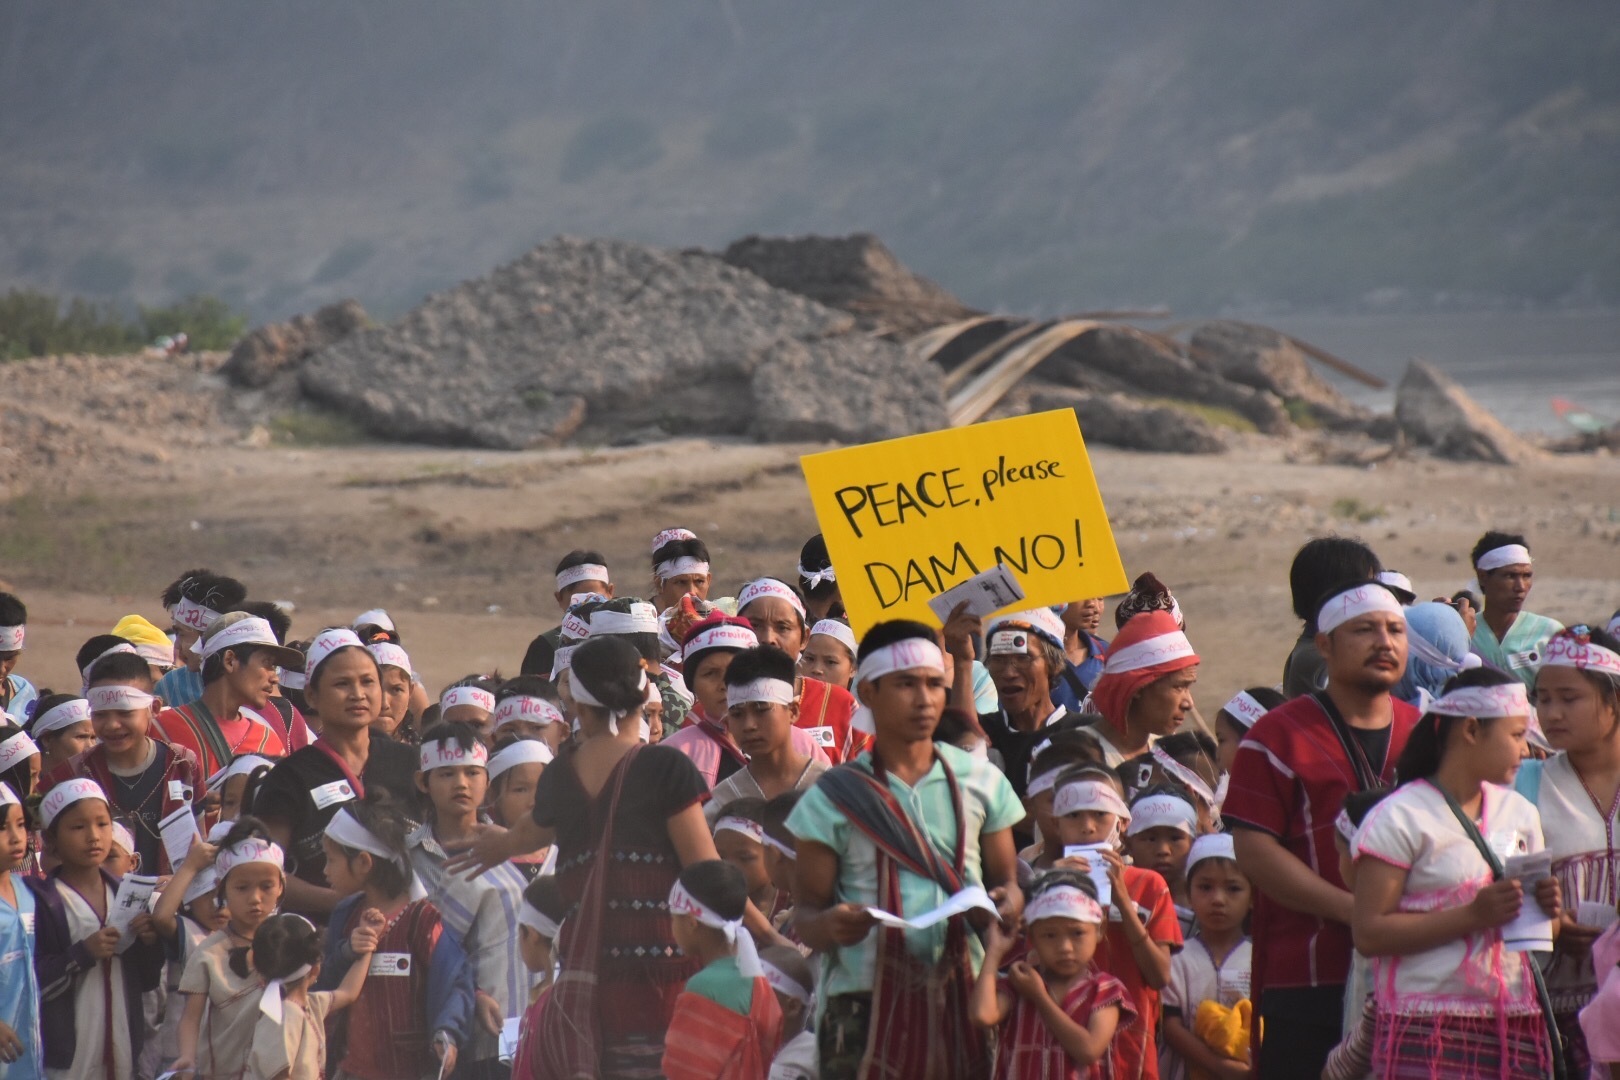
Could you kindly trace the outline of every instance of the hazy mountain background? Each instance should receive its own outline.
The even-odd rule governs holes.
[[[1179,310],[1410,310],[1487,306],[1614,306],[1620,299],[1620,20],[1613,2],[1339,3],[1177,0],[1143,3],[911,0],[595,0],[579,3],[420,0],[226,3],[215,0],[12,0],[0,5],[0,289],[19,285],[149,302],[213,291],[265,318],[349,295],[387,314],[561,232],[714,247],[746,233],[875,231],[909,263],[977,305],[1044,312],[1165,302]]]

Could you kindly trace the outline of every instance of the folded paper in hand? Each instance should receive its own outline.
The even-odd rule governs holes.
[[[1551,875],[1551,854],[1545,851],[1509,857],[1504,864],[1505,876],[1518,880],[1523,891],[1523,904],[1518,915],[1502,929],[1504,947],[1510,951],[1550,952],[1553,947],[1553,920],[1547,916],[1535,898],[1536,882]]]
[[[905,919],[875,907],[866,908],[877,921],[885,925],[905,929],[925,929],[954,916],[977,908],[996,914],[997,908],[983,888],[975,885],[966,887],[951,896],[940,907],[911,919]]]
[[[984,617],[1016,605],[1025,598],[1025,592],[1009,569],[1004,564],[998,564],[950,588],[928,600],[929,607],[943,624],[948,621],[952,611],[964,601],[968,602],[967,614]]]

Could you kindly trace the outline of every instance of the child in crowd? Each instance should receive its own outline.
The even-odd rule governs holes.
[[[809,963],[796,949],[776,944],[759,951],[759,955],[764,977],[775,993],[782,1015],[781,1044],[770,1065],[769,1080],[817,1080],[819,1075],[817,1041],[813,1023],[815,983]]]
[[[984,961],[973,990],[973,1020],[982,1027],[1000,1029],[995,1075],[998,1080],[1022,1080],[1031,1077],[1096,1080],[1126,1074],[1113,1071],[1115,1041],[1133,1022],[1136,1010],[1125,985],[1115,977],[1092,967],[1105,917],[1091,880],[1083,874],[1061,869],[1046,872],[1034,881],[1024,913],[1024,928],[1029,950],[1027,957],[1011,964],[1003,977],[998,970],[1017,942],[992,921]]]
[[[378,663],[381,694],[381,709],[372,726],[373,733],[380,733],[403,743],[414,744],[416,735],[415,720],[411,707],[413,684],[413,667],[409,656],[402,646],[390,640],[374,640],[372,636],[360,632],[361,627],[356,632]]]
[[[1198,814],[1198,834],[1220,831],[1219,808],[1221,797],[1217,792],[1222,775],[1218,765],[1218,746],[1212,738],[1201,731],[1182,731],[1164,737],[1127,766],[1140,765],[1139,774],[1132,780],[1127,780],[1127,793],[1131,798],[1147,787],[1169,784],[1181,787]]]
[[[209,778],[206,785],[209,796],[218,796],[218,819],[223,822],[235,821],[241,815],[243,807],[251,803],[251,794],[276,763],[259,755],[245,754],[238,757],[226,768],[218,771]]]
[[[510,828],[527,819],[532,812],[537,784],[543,769],[553,761],[553,754],[548,744],[536,738],[523,737],[505,741],[505,745],[490,758],[488,769],[489,785],[486,797],[486,809],[491,820],[504,828]],[[549,847],[509,861],[530,882],[540,875],[547,864],[554,861],[553,848]]]
[[[20,802],[26,804],[32,795],[38,780],[40,757],[38,749],[28,734],[0,713],[0,780]],[[14,869],[22,876],[38,876],[41,871],[41,838],[31,831],[29,815],[23,814],[23,828],[27,839],[23,861]]]
[[[219,842],[213,866],[217,896],[222,897],[227,916],[226,923],[191,950],[178,988],[186,1000],[181,1019],[174,1071],[204,1077],[237,1076],[253,1042],[262,985],[250,968],[247,955],[259,926],[276,910],[285,888],[284,856],[259,820],[245,816],[232,825]]]
[[[1142,790],[1130,804],[1131,819],[1126,831],[1125,850],[1135,867],[1154,871],[1162,877],[1169,888],[1184,938],[1193,933],[1194,915],[1189,902],[1187,881],[1185,876],[1187,856],[1198,830],[1198,814],[1184,790],[1177,786],[1162,784]]]
[[[206,841],[199,839],[192,842],[184,860],[157,896],[153,911],[153,923],[165,951],[164,1010],[156,1035],[143,1052],[140,1076],[152,1077],[165,1072],[179,1055],[179,1029],[187,998],[178,989],[189,958],[209,935],[226,927],[230,915],[219,902],[213,864],[218,850],[215,844],[230,832],[231,821],[215,825]]]
[[[1156,1032],[1160,1006],[1160,991],[1168,982],[1172,955],[1182,947],[1183,939],[1168,886],[1156,872],[1126,865],[1116,850],[1119,831],[1130,824],[1131,814],[1124,801],[1119,780],[1113,771],[1100,766],[1083,766],[1060,776],[1052,808],[1066,855],[1057,866],[1091,874],[1101,896],[1100,875],[1108,884],[1108,921],[1097,950],[1096,967],[1120,979],[1129,993],[1135,1017],[1123,1024],[1113,1044],[1114,1066],[1118,1075],[1140,1075],[1148,1080],[1157,1080]],[[1086,854],[1072,853],[1075,847],[1087,849]]]
[[[381,914],[369,909],[349,939],[349,950],[362,961],[351,965],[341,984],[334,991],[310,991],[321,972],[321,932],[305,917],[295,914],[272,915],[258,928],[251,953],[253,969],[265,983],[244,1080],[323,1080],[326,1074],[326,1030],[329,1016],[352,1005],[364,986],[383,921]]]
[[[789,790],[807,790],[829,766],[826,760],[798,748],[793,737],[799,715],[793,660],[778,648],[763,645],[737,653],[724,672],[727,712],[724,722],[728,733],[748,760],[745,766],[714,785],[711,799],[704,812],[711,823],[717,821],[732,801],[746,797],[768,799]]]
[[[14,671],[25,645],[27,610],[20,598],[8,592],[0,592],[0,710],[22,720],[29,716],[30,706],[39,694],[29,680]]]
[[[93,781],[75,777],[56,786],[39,804],[45,839],[58,863],[47,879],[28,881],[35,905],[35,967],[42,997],[40,1012],[44,1063],[49,1076],[66,1080],[132,1076],[146,1034],[141,995],[157,986],[163,958],[149,914],[137,914],[124,932],[111,924],[119,881],[103,868],[111,845],[112,818],[106,796]],[[124,935],[134,938],[119,951]]]
[[[499,681],[491,677],[475,673],[464,677],[448,686],[441,695],[438,705],[437,723],[466,723],[477,731],[479,739],[488,747],[493,747],[494,728],[491,721],[496,707],[495,693],[499,686]]]
[[[110,846],[104,866],[108,873],[117,878],[121,878],[139,869],[141,858],[135,847],[134,837],[129,827],[115,818],[112,824]]]
[[[1350,976],[1345,989],[1343,1040],[1329,1055],[1323,1073],[1323,1080],[1359,1080],[1371,1072],[1373,1045],[1377,1024],[1377,1009],[1374,997],[1373,969],[1368,957],[1356,948],[1352,953]],[[1350,893],[1354,894],[1356,869],[1353,857],[1356,833],[1371,810],[1389,794],[1388,789],[1380,788],[1348,794],[1335,821],[1335,843],[1341,877]]]
[[[88,709],[83,706],[83,698],[49,692],[37,699],[35,715],[27,727],[41,754],[40,774],[47,778],[65,769],[73,758],[95,746],[96,738]],[[131,658],[145,667],[144,662],[130,653]]]
[[[148,873],[163,876],[173,873],[161,838],[160,823],[172,812],[191,805],[204,791],[195,755],[183,747],[171,746],[149,735],[156,704],[148,661],[134,653],[114,653],[97,660],[91,666],[86,699],[74,699],[52,707],[50,715],[82,716],[94,728],[95,744],[43,776],[43,789],[76,775],[93,779],[110,795],[114,816],[130,824],[141,866]]]
[[[0,1077],[37,1077],[44,1069],[40,1039],[39,986],[35,973],[36,935],[36,905],[34,895],[17,872],[29,855],[29,834],[25,809],[15,791],[7,784],[0,782]]]
[[[1069,769],[1086,764],[1102,765],[1102,748],[1087,731],[1068,729],[1055,734],[1033,755],[1024,802],[1027,812],[1036,819],[1037,840],[1018,854],[1025,864],[1037,871],[1051,869],[1063,854],[1063,846],[1052,810],[1057,778]]]
[[[414,872],[406,849],[406,822],[395,809],[374,802],[348,802],[327,824],[322,842],[332,890],[343,896],[332,913],[324,960],[324,973],[314,984],[324,990],[340,986],[353,968],[373,967],[373,979],[365,984],[343,1024],[344,1037],[335,1037],[330,1056],[345,1075],[364,1080],[385,1080],[454,1071],[458,1050],[469,1038],[475,988],[473,973],[456,935],[444,925],[440,912],[429,899],[413,897]],[[351,937],[369,925],[376,927],[375,951],[370,961],[362,961]]]
[[[783,1014],[761,968],[752,937],[742,923],[748,902],[748,889],[741,870],[722,860],[702,860],[684,867],[668,898],[675,940],[682,952],[704,966],[689,979],[679,997],[666,1036],[662,1070],[668,1080],[754,1080],[764,1074],[779,1045]]]
[[[406,838],[411,863],[451,932],[459,939],[473,969],[476,987],[474,1017],[468,1041],[461,1049],[462,1068],[485,1074],[498,1068],[498,1036],[506,1019],[520,1016],[527,1003],[528,976],[511,947],[512,928],[517,925],[527,878],[509,862],[470,878],[447,870],[444,844],[474,838],[488,786],[488,750],[472,724],[441,722],[424,732],[416,783],[427,798],[427,820]]]
[[[520,676],[504,683],[497,695],[497,704],[492,720],[497,747],[507,738],[520,737],[541,739],[555,753],[570,733],[567,721],[560,710],[549,698],[553,693],[547,680],[534,676]]]
[[[849,689],[856,670],[857,638],[847,621],[837,618],[819,620],[811,626],[808,641],[798,659],[798,673],[804,677],[818,680],[840,688]]]
[[[1285,703],[1286,699],[1280,692],[1270,687],[1256,686],[1241,690],[1216,713],[1214,726],[1217,746],[1217,761],[1222,777],[1229,773],[1239,745],[1249,730],[1265,713]]]
[[[1244,927],[1253,897],[1251,884],[1238,868],[1230,834],[1209,834],[1194,840],[1186,860],[1185,876],[1198,932],[1172,960],[1170,980],[1163,993],[1162,1045],[1160,1051],[1160,1073],[1162,1080],[1185,1080],[1189,1070],[1222,1080],[1246,1080],[1251,1074],[1247,1063],[1218,1054],[1195,1033],[1200,1005],[1213,1001],[1229,1010],[1250,996],[1252,948]]]
[[[1504,873],[1512,858],[1544,850],[1539,814],[1524,798],[1508,787],[1525,753],[1530,707],[1522,681],[1485,667],[1454,675],[1412,732],[1396,767],[1401,784],[1369,814],[1355,837],[1354,935],[1357,948],[1377,960],[1376,1029],[1373,1059],[1374,1075],[1406,1075],[1418,1071],[1437,1079],[1489,1076],[1506,1078],[1545,1077],[1552,1068],[1552,1040],[1538,991],[1534,956],[1508,947],[1502,929],[1528,908],[1556,921],[1562,906],[1557,878],[1520,881]]]
[[[520,1037],[512,1059],[512,1080],[526,1080],[540,1073],[543,1067],[538,1054],[538,1041],[542,1026],[542,1013],[548,1007],[556,966],[553,960],[556,940],[568,907],[553,875],[536,878],[525,890],[523,907],[519,919],[519,948],[525,966],[536,979],[531,1001],[526,1010],[520,1028]]]
[[[736,867],[743,875],[750,899],[758,909],[770,916],[776,915],[777,894],[765,862],[765,832],[763,822],[765,801],[758,798],[740,798],[728,804],[723,815],[714,823],[713,830],[716,850],[721,859]]]
[[[789,791],[777,796],[765,803],[761,817],[764,830],[764,864],[771,884],[776,890],[776,914],[772,921],[778,931],[791,936],[792,909],[794,904],[793,884],[797,861],[796,838],[786,826],[786,821],[802,795],[800,791]]]

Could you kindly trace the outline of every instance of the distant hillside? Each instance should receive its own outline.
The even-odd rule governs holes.
[[[26,1],[0,5],[0,289],[17,284],[155,303],[202,289],[272,317],[350,294],[386,314],[561,232],[717,248],[746,233],[875,231],[910,265],[975,305],[1049,312],[1163,302],[1182,310],[1620,303],[1620,20],[1609,2],[1409,4],[1167,0],[1152,4],[890,0],[536,3],[458,0],[457,4],[78,0],[70,5]]]

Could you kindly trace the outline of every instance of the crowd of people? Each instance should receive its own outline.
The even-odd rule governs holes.
[[[721,597],[701,538],[673,528],[652,539],[650,578],[579,549],[555,567],[559,625],[532,640],[515,677],[475,672],[432,694],[409,655],[409,630],[380,609],[295,640],[289,615],[222,573],[188,570],[162,592],[160,619],[131,614],[78,649],[79,686],[45,690],[29,682],[25,603],[0,595],[0,1080],[19,1078],[730,1078],[1439,1078],[1620,1077],[1620,641],[1620,615],[1565,625],[1525,609],[1536,571],[1525,537],[1490,531],[1470,553],[1478,588],[1426,601],[1360,540],[1325,536],[1302,546],[1289,574],[1301,635],[1271,685],[1221,687],[1226,704],[1206,721],[1192,701],[1201,661],[1173,591],[1148,573],[1112,606],[1097,598],[981,618],[958,606],[942,626],[893,619],[856,632],[845,619],[838,575],[819,536],[806,543],[794,572],[750,581]]]

